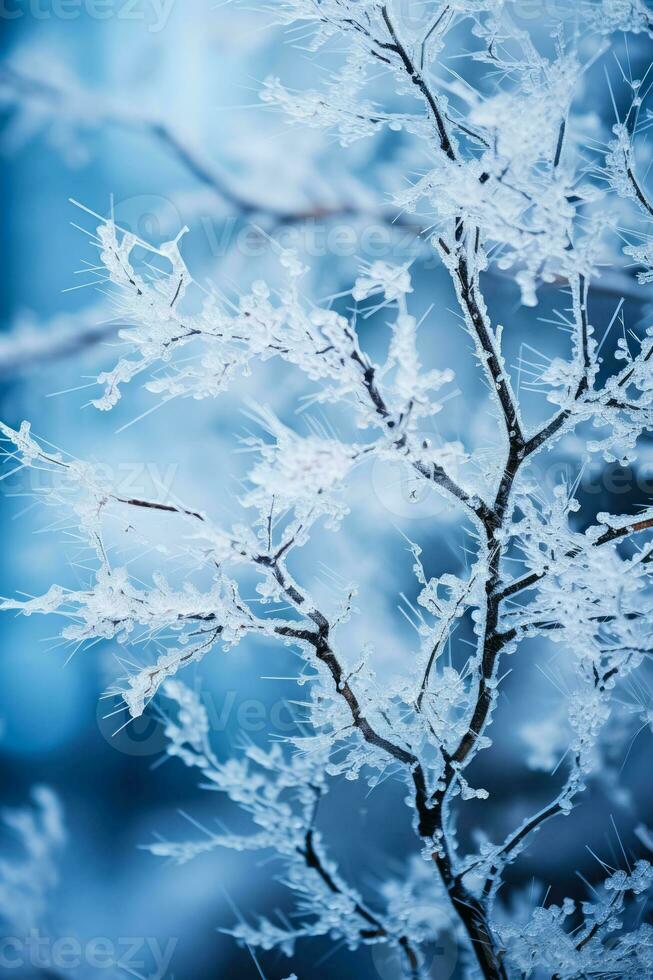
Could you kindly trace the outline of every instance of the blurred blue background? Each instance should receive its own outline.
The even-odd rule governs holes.
[[[161,22],[144,2],[128,18],[118,2],[101,21],[80,3],[65,20],[51,7],[15,3],[21,17],[0,19],[3,64],[43,83],[19,98],[2,75],[1,323],[12,341],[0,349],[0,416],[11,426],[28,417],[36,434],[79,457],[101,461],[135,493],[159,497],[163,489],[218,516],[229,515],[244,462],[232,453],[233,435],[246,427],[235,400],[172,403],[152,412],[153,396],[129,389],[117,411],[103,415],[87,405],[94,375],[113,362],[112,337],[49,357],[39,355],[38,338],[95,330],[104,319],[102,292],[80,286],[82,261],[94,261],[88,235],[94,220],[69,200],[107,214],[112,197],[119,222],[159,241],[190,225],[184,252],[196,274],[230,288],[277,275],[274,252],[261,238],[244,236],[253,221],[278,237],[293,235],[314,256],[310,287],[316,297],[336,294],[351,285],[358,259],[374,258],[366,223],[320,220],[302,228],[264,214],[240,215],[156,136],[152,126],[161,120],[233,189],[254,203],[283,213],[354,202],[378,209],[399,174],[417,172],[421,162],[403,134],[391,134],[344,149],[322,131],[294,129],[256,105],[262,78],[276,72],[295,84],[318,84],[313,63],[254,11],[202,1],[176,1]],[[203,822],[234,817],[219,799],[198,789],[194,775],[172,761],[159,767],[163,739],[154,716],[117,737],[99,697],[120,672],[111,643],[71,653],[57,640],[57,621],[4,617],[0,623],[0,803],[23,806],[35,782],[55,788],[64,806],[69,838],[51,911],[53,935],[79,937],[178,939],[168,977],[199,979],[260,976],[252,957],[219,931],[238,915],[289,908],[287,895],[273,879],[274,867],[235,853],[217,853],[177,869],[138,849],[157,832],[179,838],[194,832],[178,810]],[[455,516],[433,498],[411,500],[400,475],[380,472],[363,475],[354,495],[362,510],[328,546],[329,567],[360,582],[365,619],[352,627],[357,642],[384,638],[384,651],[415,640],[396,607],[398,593],[415,589],[401,531],[420,541],[430,574],[463,568],[465,533]],[[223,754],[250,738],[284,735],[297,686],[260,676],[290,677],[298,668],[291,651],[249,642],[227,656],[216,651],[194,670],[213,709],[214,747]],[[468,804],[470,826],[478,815],[490,836],[506,830],[549,793],[546,781],[527,770],[517,731],[533,717],[533,695],[540,718],[555,716],[558,694],[536,667],[553,655],[544,643],[529,649],[505,686],[510,722],[496,724],[494,749],[484,759],[483,784],[495,794],[488,804]],[[323,829],[342,865],[367,890],[417,851],[401,786],[389,780],[369,798],[366,787],[336,784],[321,816]],[[89,575],[64,522],[42,508],[18,476],[2,483],[0,595],[44,592],[53,581],[76,586]],[[440,366],[454,366],[460,391],[437,433],[450,439],[464,431],[478,446],[495,438],[446,278],[427,254],[393,231],[382,246],[399,261],[413,257],[417,310],[431,312],[426,354]],[[548,826],[514,872],[515,887],[528,889],[533,880],[552,885],[552,901],[579,890],[576,868],[592,879],[599,869],[583,851],[584,842],[607,854],[615,844],[601,785],[595,786],[563,826]],[[494,320],[506,323],[511,363],[516,363],[525,341],[552,356],[565,340],[541,323],[561,301],[553,289],[535,313],[518,311],[518,293],[507,280],[487,284]],[[379,977],[378,965],[366,951],[351,955],[324,942],[300,947],[292,966],[275,954],[261,960],[267,978]],[[631,796],[614,816],[627,839],[652,810],[649,729],[634,743],[623,776]],[[301,387],[291,375],[275,376],[276,367],[257,375],[247,392],[274,405],[288,420]],[[598,73],[587,127],[600,134],[610,122],[610,100]],[[601,335],[618,301],[607,291],[596,290],[591,317]],[[546,481],[573,472],[574,447],[563,447],[546,465]],[[588,509],[609,510],[613,492],[601,480],[584,488]],[[382,317],[363,323],[363,341],[370,350],[384,342]],[[643,310],[633,281],[625,312],[629,325],[640,325]],[[639,504],[642,494],[631,475],[618,509]],[[524,392],[531,421],[547,410],[545,402]],[[335,226],[354,236],[350,247],[322,237]],[[646,43],[632,43],[629,56],[646,63]],[[637,472],[650,478],[650,451],[645,447]],[[342,836],[343,817],[361,830]],[[12,360],[17,337],[27,353]],[[99,976],[86,965],[71,976]],[[370,851],[361,869],[360,838]]]

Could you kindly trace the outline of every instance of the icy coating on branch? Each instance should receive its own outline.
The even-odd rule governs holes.
[[[501,441],[479,453],[470,436],[438,444],[422,433],[456,390],[450,366],[425,367],[424,335],[437,321],[437,311],[419,318],[409,264],[373,261],[353,270],[344,304],[316,303],[306,293],[307,266],[298,251],[276,247],[282,282],[276,289],[256,277],[239,296],[196,282],[184,258],[183,233],[163,244],[146,242],[97,214],[93,237],[120,322],[126,353],[99,376],[95,408],[109,412],[137,378],[157,397],[219,398],[273,361],[309,385],[311,405],[344,409],[357,434],[347,441],[326,425],[292,426],[263,404],[245,405],[258,431],[241,440],[252,460],[238,500],[248,518],[225,527],[193,504],[129,497],[107,481],[101,469],[54,450],[23,426],[0,425],[10,465],[45,472],[44,502],[72,511],[81,536],[93,548],[94,572],[86,588],[54,585],[41,597],[3,599],[3,609],[65,618],[64,639],[79,645],[105,639],[129,647],[128,675],[116,692],[133,719],[150,707],[163,713],[169,755],[200,774],[203,786],[222,793],[251,818],[252,833],[213,832],[185,842],[158,840],[149,850],[182,863],[218,848],[276,853],[301,912],[296,922],[242,921],[231,930],[239,943],[292,956],[298,939],[335,936],[351,948],[379,944],[394,948],[408,977],[427,976],[424,949],[455,921],[456,941],[467,951],[466,974],[499,980],[532,976],[647,976],[653,968],[652,928],[637,919],[653,873],[642,859],[626,870],[611,869],[587,903],[542,904],[510,919],[501,897],[506,871],[547,821],[569,815],[591,780],[620,781],[613,750],[652,720],[642,704],[625,701],[626,682],[652,653],[653,502],[645,501],[636,513],[585,515],[575,481],[559,481],[551,493],[535,477],[531,461],[569,435],[579,460],[630,463],[653,426],[653,327],[596,341],[588,306],[610,242],[621,234],[643,285],[651,280],[653,207],[638,153],[650,83],[627,77],[629,109],[589,164],[573,103],[595,62],[609,54],[613,31],[653,34],[653,20],[644,3],[615,0],[578,4],[573,32],[560,21],[540,45],[502,0],[418,3],[409,17],[404,4],[375,0],[290,0],[269,5],[276,20],[299,28],[303,46],[341,57],[321,90],[291,91],[276,77],[264,82],[262,101],[285,112],[291,123],[335,130],[341,143],[403,131],[422,146],[430,165],[395,188],[394,205],[424,218],[429,243],[441,260],[488,397],[484,407]],[[412,647],[396,651],[397,674],[379,679],[369,643],[352,650],[342,626],[356,615],[354,583],[337,611],[325,610],[298,573],[297,553],[325,528],[345,534],[354,472],[380,461],[398,461],[456,511],[469,536],[469,562],[433,577],[421,545],[407,540],[407,560],[415,577],[415,602],[402,598],[417,635]],[[507,658],[524,657],[534,637],[560,645],[570,665],[559,717],[532,720],[518,733],[529,768],[552,773],[550,801],[495,843],[479,830],[467,854],[457,837],[458,811],[470,800],[479,812],[489,794],[470,765],[492,746],[492,718],[510,706],[500,699]],[[212,746],[202,697],[185,685],[182,670],[216,650],[232,650],[247,636],[264,636],[269,659],[277,643],[292,646],[301,659],[302,717],[292,738],[267,750],[251,745],[222,760]],[[422,855],[369,898],[340,872],[317,826],[321,801],[337,776],[377,786],[389,774],[402,782]],[[515,280],[525,307],[536,306],[544,284],[567,291],[557,325],[569,335],[568,351],[536,370],[531,386],[544,395],[549,417],[537,427],[529,422],[484,291],[485,275],[495,269]],[[107,535],[146,516],[167,520],[196,572],[177,587],[160,572],[141,582],[107,545]],[[441,78],[440,57],[463,33],[474,80]],[[374,360],[361,340],[360,319],[381,309],[387,325],[385,352]],[[390,90],[389,108],[368,96],[365,86],[381,73]],[[474,639],[464,658],[449,655],[463,622]],[[154,636],[163,652],[140,663],[135,648]],[[633,227],[617,228],[610,206],[621,198]]]

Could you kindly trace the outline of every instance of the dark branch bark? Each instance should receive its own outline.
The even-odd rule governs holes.
[[[379,917],[364,906],[358,900],[354,899],[354,908],[357,915],[364,921],[365,925],[361,927],[361,937],[366,940],[387,938],[395,941],[404,954],[411,977],[418,980],[419,976],[419,956],[407,936],[395,936],[390,933]],[[345,893],[325,867],[315,846],[313,825],[306,831],[304,848],[298,848],[298,852],[305,860],[307,867],[315,871],[333,894],[341,895]],[[313,823],[317,810],[317,801],[313,816]]]
[[[391,44],[386,46],[397,54],[408,76],[426,103],[437,129],[440,148],[452,162],[456,160],[456,154],[451,139],[447,130],[444,114],[441,110],[437,99],[431,91],[425,79],[408,54],[390,18],[387,7],[383,5],[381,12],[391,38]]]
[[[520,422],[516,400],[505,369],[500,364],[491,327],[484,314],[482,302],[478,294],[478,284],[470,274],[466,255],[461,250],[456,264],[455,273],[458,281],[461,302],[471,322],[482,353],[483,364],[501,407],[511,446],[523,452],[525,442]]]

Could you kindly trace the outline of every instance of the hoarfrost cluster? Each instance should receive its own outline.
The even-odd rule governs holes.
[[[438,310],[420,318],[410,264],[374,260],[353,271],[345,303],[317,302],[308,292],[305,256],[287,247],[276,248],[280,286],[256,279],[234,299],[223,285],[197,283],[184,258],[183,232],[165,244],[146,241],[95,214],[92,239],[112,295],[126,353],[99,375],[96,409],[111,411],[136,380],[161,398],[218,399],[271,362],[302,377],[320,411],[342,410],[352,423],[351,439],[324,425],[292,426],[263,404],[245,406],[260,433],[245,436],[241,446],[253,459],[239,499],[245,518],[226,525],[194,505],[125,496],[98,471],[33,437],[29,425],[2,428],[10,463],[49,473],[46,503],[71,511],[94,556],[95,572],[86,589],[55,585],[40,597],[4,599],[4,609],[66,618],[64,637],[75,644],[105,639],[132,648],[149,635],[163,637],[164,653],[131,670],[118,694],[132,717],[158,709],[165,719],[168,754],[250,816],[251,833],[207,832],[189,841],[156,840],[151,853],[184,863],[219,848],[276,853],[301,915],[293,926],[266,918],[235,924],[231,932],[243,945],[293,955],[298,940],[337,936],[351,949],[379,944],[396,948],[407,977],[427,975],[423,951],[453,919],[469,977],[648,976],[653,971],[653,933],[640,919],[653,881],[653,870],[643,858],[626,870],[607,869],[603,883],[585,903],[540,904],[510,918],[502,893],[507,872],[546,821],[568,817],[592,780],[619,780],[613,749],[618,734],[626,744],[642,720],[641,706],[624,711],[626,683],[653,652],[651,605],[653,501],[635,513],[586,515],[574,481],[559,483],[552,492],[537,484],[534,461],[568,436],[582,445],[579,468],[590,454],[606,464],[632,462],[653,425],[653,325],[604,344],[595,337],[589,313],[593,287],[602,280],[606,253],[636,263],[642,288],[653,278],[653,207],[639,163],[651,81],[626,78],[630,103],[602,145],[589,144],[574,103],[594,65],[610,55],[616,31],[653,37],[653,16],[639,0],[576,4],[573,24],[553,22],[544,40],[529,33],[505,0],[455,0],[420,4],[406,17],[404,4],[374,0],[291,0],[269,5],[272,19],[298,31],[303,47],[342,61],[319,90],[291,91],[277,77],[265,80],[260,98],[294,124],[334,130],[342,146],[387,132],[408,134],[429,162],[421,174],[403,173],[394,188],[393,207],[422,220],[425,240],[441,261],[488,395],[484,406],[501,443],[478,450],[467,437],[438,443],[424,438],[424,424],[442,412],[457,382],[449,365],[424,366],[428,340],[438,329]],[[422,546],[406,542],[417,596],[409,611],[417,630],[413,648],[397,651],[397,675],[379,678],[370,646],[351,650],[343,626],[366,611],[355,606],[355,583],[337,612],[322,607],[300,576],[298,555],[324,527],[345,534],[354,473],[379,461],[398,461],[443,498],[469,530],[469,566],[432,577]],[[504,676],[539,637],[564,650],[566,686],[561,716],[528,724],[521,736],[532,769],[557,772],[549,802],[495,843],[481,833],[468,854],[457,838],[458,812],[489,798],[476,760],[492,747],[492,721],[511,706],[500,698]],[[251,745],[223,760],[213,749],[206,709],[181,672],[214,651],[234,648],[249,635],[263,637],[271,660],[276,642],[294,648],[302,659],[303,715],[293,738],[267,749]],[[403,785],[417,840],[416,857],[371,900],[340,871],[318,826],[321,803],[335,778],[364,779],[373,790],[389,770]],[[485,283],[492,274],[512,277],[527,308],[537,306],[544,289],[563,290],[567,302],[559,324],[569,335],[568,353],[549,361],[533,380],[548,408],[545,422],[530,423],[503,349],[503,332],[486,303]],[[161,571],[145,584],[116,560],[105,539],[148,513],[167,519],[192,562],[195,574],[176,586]],[[361,319],[381,309],[388,325],[385,354],[373,360],[359,337]],[[471,623],[472,652],[452,657],[457,627]],[[452,50],[466,52],[470,78],[442,68]],[[388,88],[384,104],[370,90],[380,74]],[[627,230],[617,227],[614,205],[625,201]],[[413,912],[428,905],[435,911],[428,921]]]

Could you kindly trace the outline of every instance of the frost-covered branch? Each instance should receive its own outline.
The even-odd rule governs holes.
[[[402,928],[407,922],[404,914],[398,916],[391,900],[383,913],[372,910],[354,888],[345,882],[335,863],[327,857],[321,835],[316,826],[320,800],[327,792],[328,750],[306,755],[298,752],[289,759],[277,744],[267,753],[251,745],[240,760],[219,761],[210,747],[208,715],[197,694],[177,681],[167,681],[163,691],[168,702],[175,705],[177,717],[166,717],[167,754],[200,771],[206,788],[222,792],[250,815],[258,831],[249,835],[215,833],[206,829],[204,839],[181,843],[159,840],[147,848],[155,855],[184,863],[217,848],[228,848],[240,851],[272,851],[284,862],[286,879],[305,904],[313,920],[296,929],[282,928],[263,918],[253,927],[243,921],[232,932],[240,942],[266,949],[279,946],[287,956],[291,955],[296,941],[336,931],[352,949],[361,944],[390,943],[402,951],[410,977],[421,977],[421,958]]]
[[[555,980],[612,975],[635,980],[647,974],[653,961],[653,935],[649,924],[638,924],[637,905],[641,904],[650,888],[652,868],[646,861],[638,861],[630,872],[618,871],[606,878],[595,901],[582,903],[583,921],[580,929],[571,927],[577,913],[576,902],[566,898],[562,905],[536,909],[523,929],[507,926],[501,929],[501,940],[511,951],[516,967],[526,974],[531,968],[534,960],[543,965],[547,973]],[[632,930],[619,932],[630,902]]]
[[[134,107],[134,103],[96,91],[89,93],[69,75],[57,79],[57,71],[37,74],[7,60],[0,70],[0,89],[5,105],[41,120],[45,114],[86,131],[110,126],[145,136],[162,145],[194,179],[214,192],[232,211],[246,218],[270,218],[273,226],[346,217],[370,221],[413,233],[416,241],[428,238],[431,232],[427,219],[416,220],[383,203],[371,208],[366,202],[347,199],[339,203],[319,201],[297,209],[279,208],[234,185],[233,180],[194,146],[192,139],[163,118]],[[394,69],[405,74],[424,99],[444,153],[464,173],[461,150],[448,130],[452,129],[489,153],[492,139],[486,129],[460,117],[442,96],[442,104],[425,74],[426,52],[435,52],[455,20],[455,4],[447,4],[433,17],[414,55],[400,39],[387,4],[380,7],[383,38],[376,38],[370,29],[354,28],[373,48],[375,60],[395,60]],[[0,353],[0,374],[7,374],[74,353],[116,334],[119,324],[105,308],[93,307],[72,318],[60,317],[36,331],[22,329],[20,323],[5,335]],[[508,422],[517,418],[508,380],[500,366],[501,356],[479,297],[470,296],[468,317],[480,324],[483,360],[492,368],[492,379]],[[593,289],[621,296],[633,296],[633,283],[628,277],[611,272],[596,281]],[[489,192],[498,193],[490,169],[479,170],[473,179]],[[396,203],[409,211],[414,210],[414,202],[430,185],[413,189]],[[276,99],[277,85],[266,88],[266,101],[289,110],[286,95]],[[399,115],[386,113],[384,123],[402,129]],[[494,264],[481,266],[488,275],[506,275]],[[307,113],[297,98],[296,120],[306,121]],[[557,274],[540,283],[545,287],[562,282]],[[559,139],[553,163],[558,167],[562,143]],[[418,133],[427,140],[430,130],[418,127]],[[317,19],[330,23],[323,7]],[[462,239],[465,227],[459,221],[457,234]],[[406,127],[419,126],[416,121],[404,120]],[[332,123],[339,121],[337,111],[330,118]],[[471,292],[479,293],[478,281]],[[465,270],[456,269],[456,278]]]
[[[445,266],[491,402],[477,399],[488,424],[439,443],[422,431],[444,410],[455,376],[447,366],[424,366],[431,318],[418,323],[409,268],[380,261],[362,265],[349,292],[349,309],[315,304],[304,295],[302,256],[278,246],[281,282],[276,290],[258,279],[231,300],[220,287],[199,287],[185,261],[181,234],[162,245],[145,241],[97,215],[93,239],[123,328],[124,356],[100,374],[96,409],[111,411],[132,381],[165,398],[217,398],[269,364],[301,382],[308,403],[347,418],[342,437],[318,425],[304,435],[264,406],[249,408],[260,431],[241,440],[253,458],[237,502],[243,518],[226,528],[194,505],[129,496],[105,484],[96,469],[45,447],[29,431],[2,426],[11,466],[47,471],[46,503],[71,509],[94,563],[88,587],[50,589],[43,597],[3,600],[4,609],[64,617],[67,642],[152,640],[157,654],[132,667],[116,693],[134,718],[159,695],[178,704],[178,720],[166,720],[170,750],[250,815],[257,830],[251,835],[209,832],[200,842],[154,844],[155,853],[182,861],[218,847],[277,853],[306,920],[295,926],[242,922],[232,931],[243,944],[291,953],[296,939],[335,933],[351,947],[378,942],[395,946],[409,975],[420,976],[422,946],[438,932],[421,928],[410,906],[418,893],[455,914],[458,932],[485,980],[507,980],[537,972],[566,979],[610,970],[634,977],[650,963],[650,931],[642,925],[615,938],[617,915],[651,887],[647,862],[606,879],[609,898],[594,905],[537,908],[524,927],[497,914],[507,869],[547,821],[571,813],[577,797],[595,778],[617,691],[653,652],[651,553],[638,545],[653,528],[650,502],[634,515],[584,514],[574,486],[539,482],[532,464],[566,435],[606,461],[631,461],[653,424],[650,335],[612,345],[619,370],[603,367],[588,307],[612,229],[606,206],[622,193],[643,211],[632,148],[639,106],[607,156],[612,175],[605,191],[589,178],[575,96],[615,30],[651,31],[643,6],[606,0],[581,10],[584,44],[566,39],[559,24],[552,45],[516,25],[509,6],[497,0],[428,3],[421,26],[406,22],[395,3],[372,0],[288,0],[272,7],[278,20],[299,27],[311,51],[332,45],[341,63],[317,90],[291,91],[278,79],[265,80],[262,98],[295,123],[335,130],[344,145],[386,130],[406,132],[429,162],[393,202],[416,220]],[[298,550],[313,556],[323,530],[338,530],[349,515],[352,476],[379,461],[398,463],[441,494],[472,529],[467,567],[430,576],[423,545],[410,541],[416,595],[401,597],[419,639],[392,659],[397,676],[377,678],[370,644],[353,641],[344,624],[353,616],[354,585],[336,612],[313,593]],[[534,723],[530,733],[532,767],[552,770],[555,753],[568,770],[541,806],[496,844],[482,843],[478,853],[461,854],[456,821],[459,806],[490,794],[475,784],[473,762],[492,746],[491,725],[499,711],[505,661],[537,637],[561,648],[567,673],[559,729],[553,736]],[[218,759],[208,740],[208,723],[199,701],[175,676],[186,666],[252,636],[293,646],[301,659],[305,717],[283,751],[249,747],[242,758]],[[332,777],[365,778],[373,789],[389,770],[405,786],[425,862],[380,890],[388,901],[368,902],[329,859],[317,828],[317,804]],[[537,304],[540,287],[568,284],[572,300],[557,324],[571,336],[568,355],[551,359],[533,383],[554,408],[544,423],[533,427],[504,355],[503,336],[519,324],[498,324],[485,285],[492,271],[512,277],[527,311]],[[157,569],[149,583],[137,580],[106,543],[126,509],[145,539],[147,521],[163,520],[193,572],[176,586]],[[468,79],[442,80],[448,47],[464,35],[475,70]],[[388,342],[376,337],[374,361],[359,330],[362,316],[384,310]],[[154,131],[201,180],[209,179],[166,131]],[[472,631],[471,651],[446,657],[464,620]],[[367,89],[380,74],[392,93],[382,104]],[[275,642],[261,655],[275,657]]]
[[[186,294],[195,285],[175,241],[156,249],[108,222],[97,229],[101,253],[123,317],[134,326],[123,334],[138,355],[136,359],[124,358],[97,380],[106,386],[104,396],[93,403],[100,409],[109,409],[121,398],[121,386],[145,371],[151,371],[159,364],[171,364],[171,370],[147,383],[148,390],[168,396],[208,397],[228,388],[238,376],[249,372],[254,358],[281,358],[303,371],[311,381],[320,381],[325,385],[315,400],[321,402],[353,401],[361,427],[380,428],[382,435],[377,444],[348,449],[338,464],[338,470],[371,453],[395,455],[406,460],[416,472],[463,505],[480,521],[488,520],[488,507],[462,486],[449,474],[446,459],[462,455],[456,444],[433,450],[415,437],[420,423],[442,410],[432,395],[454,380],[451,370],[423,372],[417,350],[417,321],[408,311],[406,297],[412,289],[407,269],[376,261],[359,277],[351,295],[358,302],[380,295],[382,305],[397,306],[393,341],[385,366],[376,366],[360,348],[354,322],[330,310],[311,309],[300,294],[299,281],[305,269],[293,251],[281,250],[280,262],[287,270],[288,292],[277,301],[264,283],[254,282],[250,295],[242,297],[236,310],[214,295],[204,300],[201,313],[188,316],[178,311]],[[142,249],[170,263],[171,269],[140,276],[132,267],[132,253]],[[170,356],[193,342],[205,348],[200,362],[176,368]],[[383,392],[379,378],[393,374],[392,391]]]

